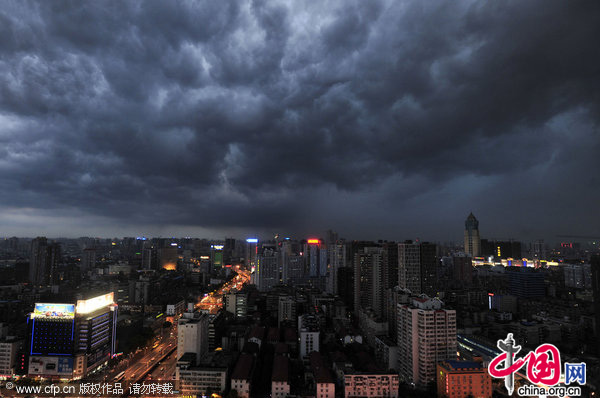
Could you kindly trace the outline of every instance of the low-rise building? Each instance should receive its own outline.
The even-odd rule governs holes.
[[[398,398],[399,390],[399,378],[398,374],[372,374],[357,373],[353,374],[344,374],[344,396],[347,398],[381,398],[383,397]]]
[[[484,366],[482,361],[466,361],[448,360],[437,364],[437,387],[438,397],[457,398],[465,398],[470,396],[476,398],[486,398],[492,396],[492,385],[491,378]]]
[[[254,356],[244,353],[240,355],[231,377],[231,389],[236,390],[239,398],[249,398],[251,393],[254,368]]]
[[[271,382],[271,398],[283,398],[287,397],[290,392],[289,365],[289,359],[286,357],[277,355],[274,359]]]

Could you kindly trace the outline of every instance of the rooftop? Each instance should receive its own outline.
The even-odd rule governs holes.
[[[287,382],[289,381],[289,366],[288,357],[276,355],[274,359],[272,375],[272,381]]]
[[[240,356],[232,374],[231,379],[251,380],[252,367],[254,360],[252,355],[244,353],[240,355]]]

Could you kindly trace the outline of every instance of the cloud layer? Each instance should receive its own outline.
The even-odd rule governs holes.
[[[12,2],[0,11],[0,223],[9,234],[98,235],[205,233],[230,234],[285,232],[298,235],[335,227],[346,237],[401,239],[418,236],[427,239],[461,239],[463,220],[471,209],[480,218],[483,236],[518,239],[551,238],[557,234],[600,234],[599,133],[600,109],[600,4],[593,2],[532,1],[485,2],[349,1],[223,1],[215,2]]]

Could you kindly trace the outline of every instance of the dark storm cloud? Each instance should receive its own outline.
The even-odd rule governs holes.
[[[600,6],[595,2],[413,2],[393,1],[287,2],[265,1],[175,2],[149,1],[141,2],[6,2],[0,14],[0,216],[9,229],[31,224],[14,215],[73,214],[92,230],[101,218],[104,232],[115,226],[196,226],[226,232],[240,227],[265,231],[284,229],[300,233],[336,225],[348,235],[397,238],[411,234],[428,234],[434,238],[456,237],[463,217],[472,209],[501,235],[549,236],[548,228],[592,231],[599,221],[590,198],[598,198],[597,169],[600,90],[599,70]],[[67,225],[56,218],[56,233],[69,233]],[[565,207],[573,209],[569,217],[556,217],[556,211]],[[573,195],[565,195],[559,187],[569,185]],[[510,193],[518,188],[528,200]],[[508,222],[504,213],[516,216]]]

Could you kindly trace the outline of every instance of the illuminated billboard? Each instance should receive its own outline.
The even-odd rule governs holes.
[[[250,238],[246,239],[247,243],[258,243],[258,239],[256,238]]]
[[[74,366],[74,361],[72,357],[41,356],[31,356],[29,360],[28,374],[32,375],[52,377],[72,378]]]
[[[86,300],[78,300],[77,303],[76,310],[77,314],[87,314],[95,311],[102,308],[110,305],[114,303],[114,293],[113,292],[102,295]]]
[[[320,243],[319,239],[316,239],[312,238],[307,240],[308,244],[318,244]]]
[[[212,245],[211,247],[216,250],[222,250],[224,247],[224,245]]]
[[[36,303],[31,318],[41,318],[64,319],[74,319],[75,306],[72,304],[39,303],[38,303]]]

